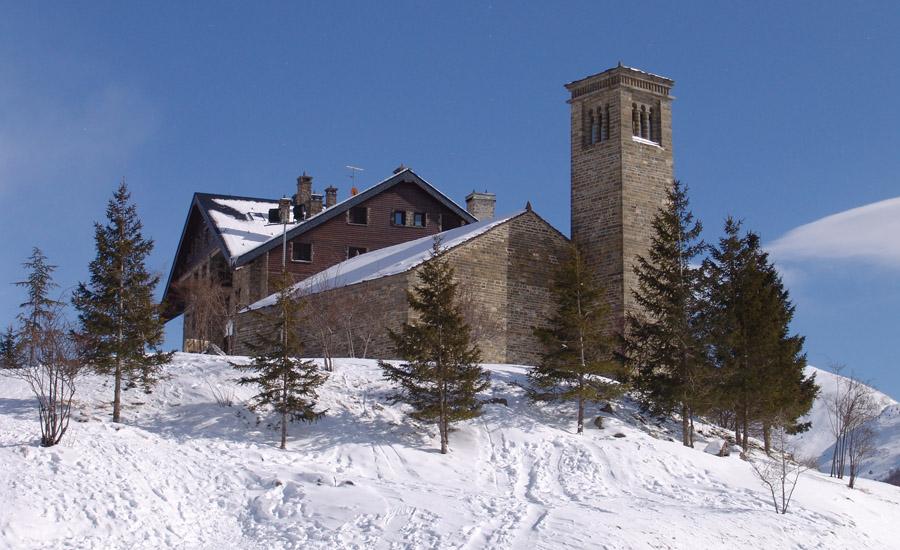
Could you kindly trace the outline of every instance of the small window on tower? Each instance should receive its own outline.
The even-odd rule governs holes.
[[[426,217],[425,213],[421,212],[415,212],[413,218],[413,225],[420,228],[425,227],[426,223]]]
[[[359,255],[363,254],[367,252],[367,248],[363,247],[354,247],[350,246],[352,247],[348,247],[348,251],[347,255],[348,259],[353,258]]]
[[[294,262],[312,262],[312,247],[311,243],[305,243],[293,242],[291,245],[291,260]]]
[[[396,226],[406,226],[406,211],[394,211],[392,217],[392,224]]]
[[[348,223],[352,224],[361,225],[368,225],[368,209],[365,207],[354,207],[349,209],[348,214]]]

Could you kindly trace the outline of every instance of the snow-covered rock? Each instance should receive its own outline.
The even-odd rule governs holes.
[[[722,457],[730,455],[730,445],[725,439],[714,439],[709,441],[704,450],[706,453]]]
[[[404,406],[386,401],[389,388],[373,360],[339,360],[320,396],[328,415],[318,423],[291,425],[287,452],[277,449],[277,432],[242,405],[253,389],[235,384],[236,374],[227,362],[242,359],[178,354],[154,393],[126,392],[123,425],[109,423],[111,388],[103,378],[86,377],[78,395],[78,415],[87,421],[73,422],[63,444],[46,450],[37,446],[36,406],[25,387],[14,380],[0,379],[0,548],[565,548],[893,548],[900,537],[900,495],[899,488],[863,478],[857,491],[816,471],[803,474],[787,516],[774,514],[769,496],[744,460],[719,458],[670,440],[655,424],[641,422],[632,403],[616,403],[616,417],[605,417],[607,429],[575,434],[573,406],[532,404],[522,390],[524,367],[491,365],[493,387],[485,397],[505,398],[508,405],[486,404],[483,417],[458,424],[450,436],[451,454],[439,455],[436,430],[413,425],[404,415]],[[226,388],[234,392],[234,406],[219,406],[214,395]],[[600,412],[591,406],[588,419]]]

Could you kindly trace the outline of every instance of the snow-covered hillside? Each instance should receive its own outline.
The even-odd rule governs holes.
[[[833,451],[834,437],[831,430],[827,403],[833,399],[839,384],[844,378],[831,372],[809,366],[806,371],[807,375],[815,374],[817,383],[821,389],[811,411],[804,420],[812,422],[812,428],[807,432],[796,436],[792,442],[798,456],[814,458],[818,460],[821,470],[828,472]],[[873,389],[873,394],[881,412],[880,416],[871,424],[876,433],[876,454],[870,459],[865,461],[860,475],[874,479],[884,479],[894,468],[900,468],[900,406],[893,398]]]
[[[438,454],[435,432],[412,426],[400,406],[384,402],[388,388],[373,361],[340,359],[321,396],[328,417],[315,425],[292,425],[288,452],[276,449],[276,433],[241,405],[252,389],[234,386],[235,374],[224,359],[180,354],[168,368],[170,377],[151,395],[128,391],[122,426],[108,422],[110,389],[97,377],[83,380],[78,417],[61,446],[48,449],[37,447],[35,405],[22,384],[3,378],[0,392],[0,548],[722,548],[896,548],[900,539],[900,488],[862,479],[856,491],[815,471],[803,475],[788,516],[777,515],[749,465],[736,456],[720,458],[669,440],[660,429],[642,424],[627,406],[619,406],[600,430],[591,425],[581,437],[572,433],[571,407],[532,406],[522,395],[523,368],[492,365],[492,395],[509,403],[486,405],[484,417],[461,424],[451,436],[451,455]],[[218,406],[214,395],[235,395],[235,406]]]

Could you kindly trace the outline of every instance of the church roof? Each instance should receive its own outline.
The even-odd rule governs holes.
[[[291,291],[293,295],[313,294],[405,272],[418,266],[430,258],[434,239],[439,237],[444,251],[455,248],[494,228],[528,212],[524,210],[502,217],[483,221],[448,230],[441,233],[362,254],[335,265],[323,271],[293,285]],[[273,305],[277,300],[277,295],[273,294],[248,306],[244,311],[253,310]]]

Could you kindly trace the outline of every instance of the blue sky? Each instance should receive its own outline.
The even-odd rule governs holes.
[[[20,263],[37,244],[59,265],[58,280],[65,289],[84,277],[93,252],[92,229],[120,177],[126,177],[156,246],[150,265],[166,276],[193,191],[275,196],[291,192],[297,174],[306,169],[320,190],[331,183],[348,192],[347,163],[363,167],[362,187],[381,179],[402,161],[458,201],[474,188],[496,192],[500,212],[519,209],[530,199],[538,212],[568,234],[569,141],[565,83],[622,63],[674,78],[674,145],[677,176],[689,184],[695,213],[705,222],[707,240],[717,239],[724,215],[735,214],[773,246],[797,306],[796,330],[806,336],[810,363],[820,366],[839,361],[897,398],[900,394],[900,243],[900,204],[892,201],[817,222],[827,216],[900,196],[900,4],[894,2],[686,3],[658,2],[484,3],[387,2],[249,3],[0,2],[0,251],[0,323],[11,321],[19,301]],[[180,344],[176,326],[168,345]]]

